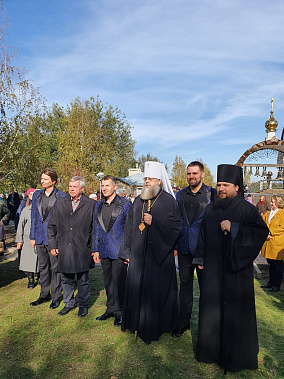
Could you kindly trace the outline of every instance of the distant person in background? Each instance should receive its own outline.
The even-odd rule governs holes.
[[[267,211],[270,211],[270,206],[268,202],[266,200],[264,195],[261,195],[259,200],[256,205],[256,209],[258,210],[262,217]]]
[[[15,215],[17,210],[19,206],[21,201],[19,196],[18,192],[13,191],[13,192],[8,195],[7,204],[8,204],[8,208],[10,212],[10,218],[13,222],[14,221]]]
[[[22,211],[25,207],[29,206],[32,202],[32,196],[33,195],[29,196],[31,193],[32,195],[35,190],[34,188],[31,188],[27,190],[26,195],[21,201],[19,206],[17,210],[14,218],[15,229],[17,230],[20,217]],[[18,249],[18,260],[20,261],[21,256],[22,244],[20,248],[16,248]]]
[[[32,203],[32,201],[30,197],[29,198],[29,194],[34,192],[36,190],[33,188],[31,188],[27,190],[25,195],[23,199],[22,199],[18,208],[16,211],[15,218],[14,217],[15,229],[17,230],[18,225],[21,213],[24,208]]]
[[[91,194],[90,193],[89,198],[95,201],[97,201],[97,196],[94,192],[93,194]]]
[[[0,251],[0,255],[4,255],[4,252],[6,252],[5,233],[4,228],[4,222],[9,220],[10,213],[4,201],[5,200],[0,200],[0,238],[1,242]]]
[[[252,200],[252,195],[250,194],[248,194],[246,200],[247,201],[253,205],[255,205]]]
[[[13,220],[13,208],[14,206],[13,201],[13,197],[14,191],[10,193],[9,193],[7,197],[7,207],[9,211],[9,219]]]
[[[249,187],[246,185],[244,185],[244,194],[249,193],[250,193]]]
[[[13,205],[12,216],[12,220],[14,220],[16,215],[16,212],[20,204],[22,199],[20,197],[18,192],[14,192],[13,197]]]
[[[38,272],[38,258],[34,247],[31,246],[29,237],[31,224],[31,203],[33,194],[35,190],[31,188],[27,192],[27,197],[25,200],[25,205],[21,212],[16,235],[15,241],[17,244],[18,253],[21,249],[20,260],[20,264],[19,269],[25,272],[28,277],[28,288],[33,289],[36,285],[35,276]]]
[[[8,201],[7,203],[8,194],[2,194],[1,199],[4,203],[4,204],[8,210]],[[3,224],[5,225],[9,225],[10,215],[9,216],[7,219],[3,220]]]
[[[269,288],[269,292],[276,292],[280,290],[281,285],[283,277],[283,270],[284,248],[284,212],[283,208],[284,204],[283,196],[272,196],[271,205],[271,211],[264,214],[263,218],[269,229],[269,234],[266,241],[263,246],[261,251],[261,255],[266,258],[269,265],[269,280],[266,285],[260,286],[263,288]]]

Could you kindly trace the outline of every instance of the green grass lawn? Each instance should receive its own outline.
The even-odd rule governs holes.
[[[104,313],[106,298],[103,283],[101,267],[97,267],[90,271],[91,295],[89,314],[84,318],[78,318],[76,310],[63,317],[57,317],[57,311],[63,307],[62,302],[59,309],[51,310],[48,303],[33,308],[28,305],[39,296],[39,286],[32,290],[27,289],[27,279],[17,270],[17,261],[9,261],[1,260],[0,265],[0,288],[1,292],[0,315],[0,378],[98,378],[102,379],[153,378],[222,378],[222,370],[216,365],[201,364],[195,361],[193,351],[197,336],[198,304],[197,280],[194,281],[196,294],[191,331],[187,331],[181,338],[175,339],[168,335],[164,335],[157,341],[147,345],[139,339],[134,345],[133,335],[127,332],[121,332],[119,328],[113,326],[113,319],[101,322],[95,320],[98,315]],[[244,371],[233,374],[229,373],[227,378],[284,378],[283,358],[284,354],[284,328],[283,305],[284,297],[283,290],[272,295],[260,289],[260,283],[255,281],[260,350],[259,357],[259,369],[255,371]]]

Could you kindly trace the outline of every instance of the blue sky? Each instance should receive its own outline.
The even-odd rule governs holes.
[[[124,114],[133,127],[132,133],[139,155],[150,152],[171,167],[176,155],[181,156],[186,163],[201,157],[215,175],[218,163],[235,163],[250,146],[265,139],[266,134],[264,125],[270,114],[270,99],[274,97],[274,115],[279,124],[276,136],[280,138],[284,121],[284,0],[267,1],[219,0],[177,0],[141,1],[129,0],[51,0],[47,1],[31,0],[1,0],[10,24],[8,40],[9,46],[19,48],[16,64],[29,70],[27,76],[33,80],[49,104],[56,102],[64,106],[78,96],[85,98],[100,96],[101,100],[119,108]]]

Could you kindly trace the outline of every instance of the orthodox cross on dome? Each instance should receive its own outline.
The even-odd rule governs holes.
[[[266,132],[267,132],[267,136],[265,140],[271,140],[274,136],[275,138],[275,133],[277,129],[278,123],[276,119],[274,118],[273,113],[274,113],[273,108],[274,99],[272,97],[271,102],[271,108],[270,115],[269,119],[265,122]]]

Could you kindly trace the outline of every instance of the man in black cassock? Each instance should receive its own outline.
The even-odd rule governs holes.
[[[171,332],[177,327],[178,309],[177,284],[176,274],[173,250],[177,239],[181,231],[182,223],[179,209],[174,197],[164,165],[158,162],[145,162],[144,179],[145,184],[140,196],[136,198],[128,214],[120,249],[119,257],[129,263],[124,301],[124,307],[122,325],[122,331],[129,329],[132,333],[136,332],[143,341],[147,343],[158,339],[163,332]]]
[[[208,363],[218,362],[224,368],[224,372],[230,371],[234,372],[244,369],[257,369],[258,344],[254,296],[253,262],[267,237],[269,231],[255,207],[243,199],[243,185],[242,168],[232,165],[219,165],[217,176],[217,197],[206,209],[199,237],[194,263],[199,265],[203,270],[200,298],[198,338],[196,350],[196,359],[201,362]]]

